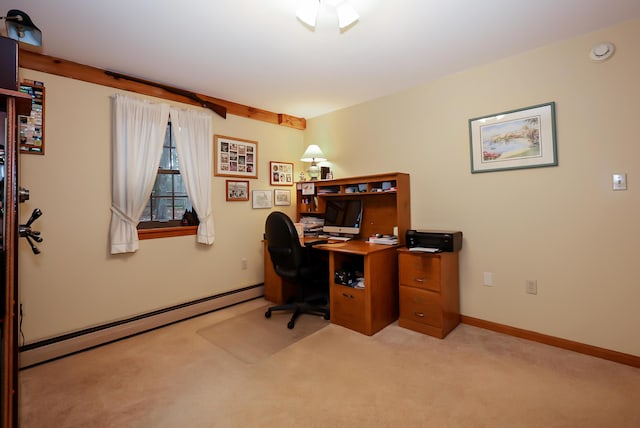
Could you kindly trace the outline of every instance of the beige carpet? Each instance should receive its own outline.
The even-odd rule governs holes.
[[[284,349],[288,346],[328,325],[329,321],[324,320],[322,316],[303,314],[297,318],[294,329],[287,328],[287,324],[293,313],[286,311],[273,312],[271,318],[267,319],[264,315],[268,306],[264,306],[227,320],[211,325],[196,332],[213,344],[225,350],[239,359],[247,363],[255,363]]]
[[[251,365],[210,342],[197,332],[266,305],[259,299],[25,370],[20,372],[20,428],[54,427],[59,428],[113,427],[158,428],[348,427],[513,428],[640,428],[640,369],[461,324],[443,341],[392,324],[371,338],[332,324]],[[272,319],[263,321],[277,330],[286,329],[286,320]]]

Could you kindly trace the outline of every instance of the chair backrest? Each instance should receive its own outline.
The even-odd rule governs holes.
[[[304,248],[301,246],[298,234],[294,224],[290,218],[283,212],[276,211],[269,214],[265,224],[265,235],[267,242],[267,246],[273,265],[275,272],[279,275],[288,278],[295,278],[300,275],[300,270],[304,262]]]

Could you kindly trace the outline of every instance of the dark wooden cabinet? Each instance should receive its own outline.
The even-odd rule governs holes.
[[[0,275],[2,296],[0,325],[1,343],[1,387],[0,394],[2,403],[1,414],[1,427],[18,427],[18,300],[17,273],[17,247],[19,234],[18,215],[18,171],[17,115],[28,115],[31,109],[31,96],[20,92],[0,88],[0,161],[1,179],[0,215],[2,222],[0,244]]]

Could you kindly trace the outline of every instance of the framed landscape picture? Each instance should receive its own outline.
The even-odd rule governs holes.
[[[291,191],[289,190],[279,189],[275,189],[274,192],[275,195],[274,200],[274,204],[277,206],[287,206],[291,205]]]
[[[222,176],[252,178],[258,178],[257,168],[258,142],[219,135],[214,135],[214,176]]]
[[[294,181],[293,174],[293,170],[294,166],[293,163],[286,162],[282,162],[270,161],[270,184],[276,186],[292,186]]]
[[[516,169],[554,166],[558,166],[557,155],[555,121],[555,102],[494,114],[469,120],[469,127],[471,151],[471,173]]]
[[[271,208],[273,206],[272,197],[272,190],[253,190],[252,193],[252,208],[259,209]]]

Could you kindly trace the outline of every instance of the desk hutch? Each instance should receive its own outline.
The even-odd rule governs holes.
[[[322,180],[296,184],[297,190],[296,213],[298,222],[304,216],[324,217],[327,200],[332,198],[347,199],[359,199],[363,201],[363,222],[361,226],[360,239],[366,240],[370,236],[377,233],[384,234],[392,234],[396,226],[400,245],[404,245],[405,233],[410,227],[410,174],[394,172],[390,173],[331,180]],[[301,186],[312,183],[314,188],[314,195],[303,195]]]

